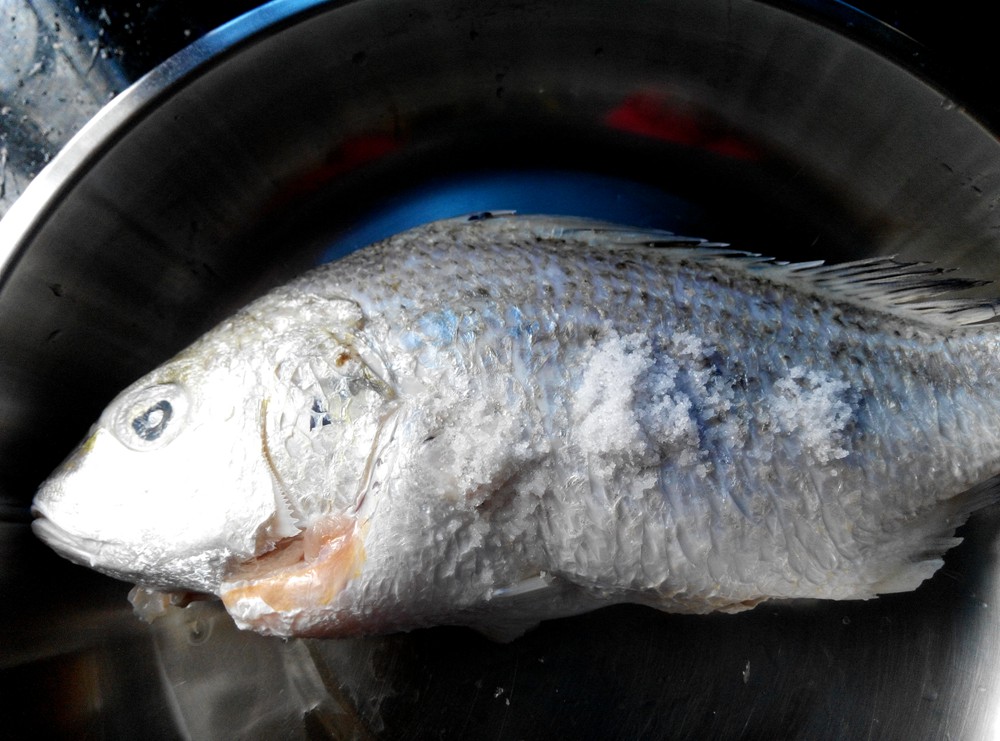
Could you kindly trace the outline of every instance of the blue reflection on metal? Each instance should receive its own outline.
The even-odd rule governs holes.
[[[687,201],[658,188],[621,178],[573,172],[544,170],[540,171],[490,172],[439,179],[392,197],[338,237],[322,255],[322,261],[334,260],[357,249],[413,227],[436,220],[486,211],[515,211],[521,214],[540,214],[584,217],[639,227],[663,229],[685,234],[701,221],[703,211]]]

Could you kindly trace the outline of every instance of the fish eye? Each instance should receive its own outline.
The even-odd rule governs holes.
[[[135,433],[143,440],[150,441],[158,439],[167,427],[173,413],[173,407],[167,399],[161,399],[132,420],[132,427]]]
[[[183,388],[175,384],[158,384],[128,391],[119,401],[111,425],[112,432],[125,446],[138,451],[148,451],[164,446],[179,434],[187,407],[187,396]]]

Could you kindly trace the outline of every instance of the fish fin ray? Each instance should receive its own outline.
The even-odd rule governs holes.
[[[886,311],[917,320],[942,326],[961,326],[990,320],[1000,315],[1000,298],[960,297],[956,294],[986,285],[990,282],[948,275],[954,270],[919,262],[904,262],[892,257],[876,257],[833,265],[818,263],[760,263],[750,268],[789,285],[806,287],[829,296],[862,302],[869,307],[874,303]]]
[[[893,256],[879,256],[833,264],[822,261],[786,262],[757,253],[738,250],[727,244],[678,235],[664,230],[638,228],[579,217],[535,217],[495,212],[489,220],[499,229],[515,227],[526,229],[542,240],[568,239],[594,247],[629,247],[661,250],[672,259],[711,263],[721,260],[738,266],[747,273],[803,291],[880,310],[913,321],[945,328],[956,328],[1000,318],[1000,297],[961,296],[956,294],[987,285],[991,282],[952,276],[954,270],[924,262],[902,261]]]
[[[802,290],[812,291],[837,300],[849,300],[869,308],[873,306],[908,319],[943,327],[956,327],[985,322],[1000,317],[1000,297],[962,297],[963,292],[987,285],[991,282],[949,275],[955,270],[923,262],[901,261],[892,256],[867,258],[838,264],[828,264],[822,261],[786,262],[756,253],[739,251],[721,243],[675,236],[667,232],[634,230],[624,227],[604,227],[593,225],[588,228],[577,227],[564,230],[561,235],[578,237],[589,232],[586,242],[668,248],[673,258],[708,262],[722,260],[735,263],[748,272]]]
[[[632,246],[644,246],[664,248],[687,247],[712,248],[719,248],[720,254],[732,254],[745,255],[750,254],[735,250],[724,244],[710,242],[700,238],[678,235],[670,231],[651,228],[647,229],[576,216],[545,216],[519,215],[512,211],[495,210],[461,217],[452,221],[461,224],[468,222],[492,222],[482,226],[488,229],[495,228],[501,230],[512,227],[525,230],[543,240],[553,240],[566,239],[601,246],[613,245]]]
[[[1000,297],[963,297],[954,295],[990,284],[986,281],[947,276],[954,270],[917,262],[900,261],[893,257],[877,257],[830,265],[821,261],[785,262],[753,255],[710,255],[740,261],[748,272],[800,290],[811,291],[836,300],[845,300],[870,308],[876,308],[912,321],[948,328],[960,327],[992,320],[1000,316]]]
[[[954,270],[924,263],[899,261],[893,257],[878,257],[831,265],[821,261],[785,262],[751,253],[738,253],[713,246],[704,252],[702,247],[687,248],[683,257],[696,260],[725,260],[739,263],[749,273],[801,290],[810,291],[835,300],[846,300],[870,309],[876,308],[912,321],[948,328],[953,328],[986,322],[1000,317],[1000,297],[961,296],[957,294],[991,284],[987,281],[948,276]]]
[[[956,530],[965,523],[973,512],[996,503],[1000,500],[1000,474],[976,485],[954,497],[938,502],[904,522],[897,523],[895,527],[905,531],[906,537],[894,538],[893,542],[906,544],[907,550],[898,568],[872,585],[873,594],[911,591],[937,571],[943,564],[944,554],[961,542],[962,538],[955,535]]]
[[[592,609],[597,606],[592,599],[588,599],[578,586],[553,574],[542,572],[510,585],[494,589],[489,599],[481,609],[470,610],[458,621],[497,642],[510,642],[537,626],[542,620],[576,614]]]

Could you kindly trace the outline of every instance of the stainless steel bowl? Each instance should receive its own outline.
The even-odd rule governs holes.
[[[268,5],[220,29],[173,58],[114,100],[46,168],[0,223],[0,590],[6,606],[0,636],[0,669],[9,689],[0,696],[13,732],[145,738],[481,738],[991,738],[1000,733],[996,510],[977,514],[940,573],[915,593],[860,603],[766,605],[740,616],[683,617],[623,606],[545,625],[512,643],[498,646],[464,630],[444,628],[358,641],[275,641],[237,632],[216,604],[198,602],[147,627],[130,616],[124,586],[58,560],[30,537],[26,510],[36,485],[74,445],[111,395],[266,287],[363,240],[414,222],[484,208],[582,213],[669,227],[795,260],[893,253],[963,269],[970,277],[1000,278],[996,205],[1000,196],[1000,144],[945,95],[855,40],[781,8],[752,0],[441,2],[291,0]]]

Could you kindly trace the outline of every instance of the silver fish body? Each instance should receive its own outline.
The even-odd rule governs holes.
[[[877,259],[845,266],[783,265],[659,235],[570,221],[505,216],[429,224],[315,270],[253,303],[113,401],[80,450],[43,485],[35,501],[37,533],[73,560],[156,589],[217,593],[239,625],[269,634],[331,636],[399,630],[442,623],[470,625],[498,636],[513,636],[540,620],[624,601],[680,612],[736,611],[773,598],[856,599],[915,588],[938,569],[959,523],[995,496],[990,478],[1000,470],[1000,395],[994,369],[1000,344],[995,326],[966,324],[993,314],[993,304],[926,300],[942,284],[932,272]]]

